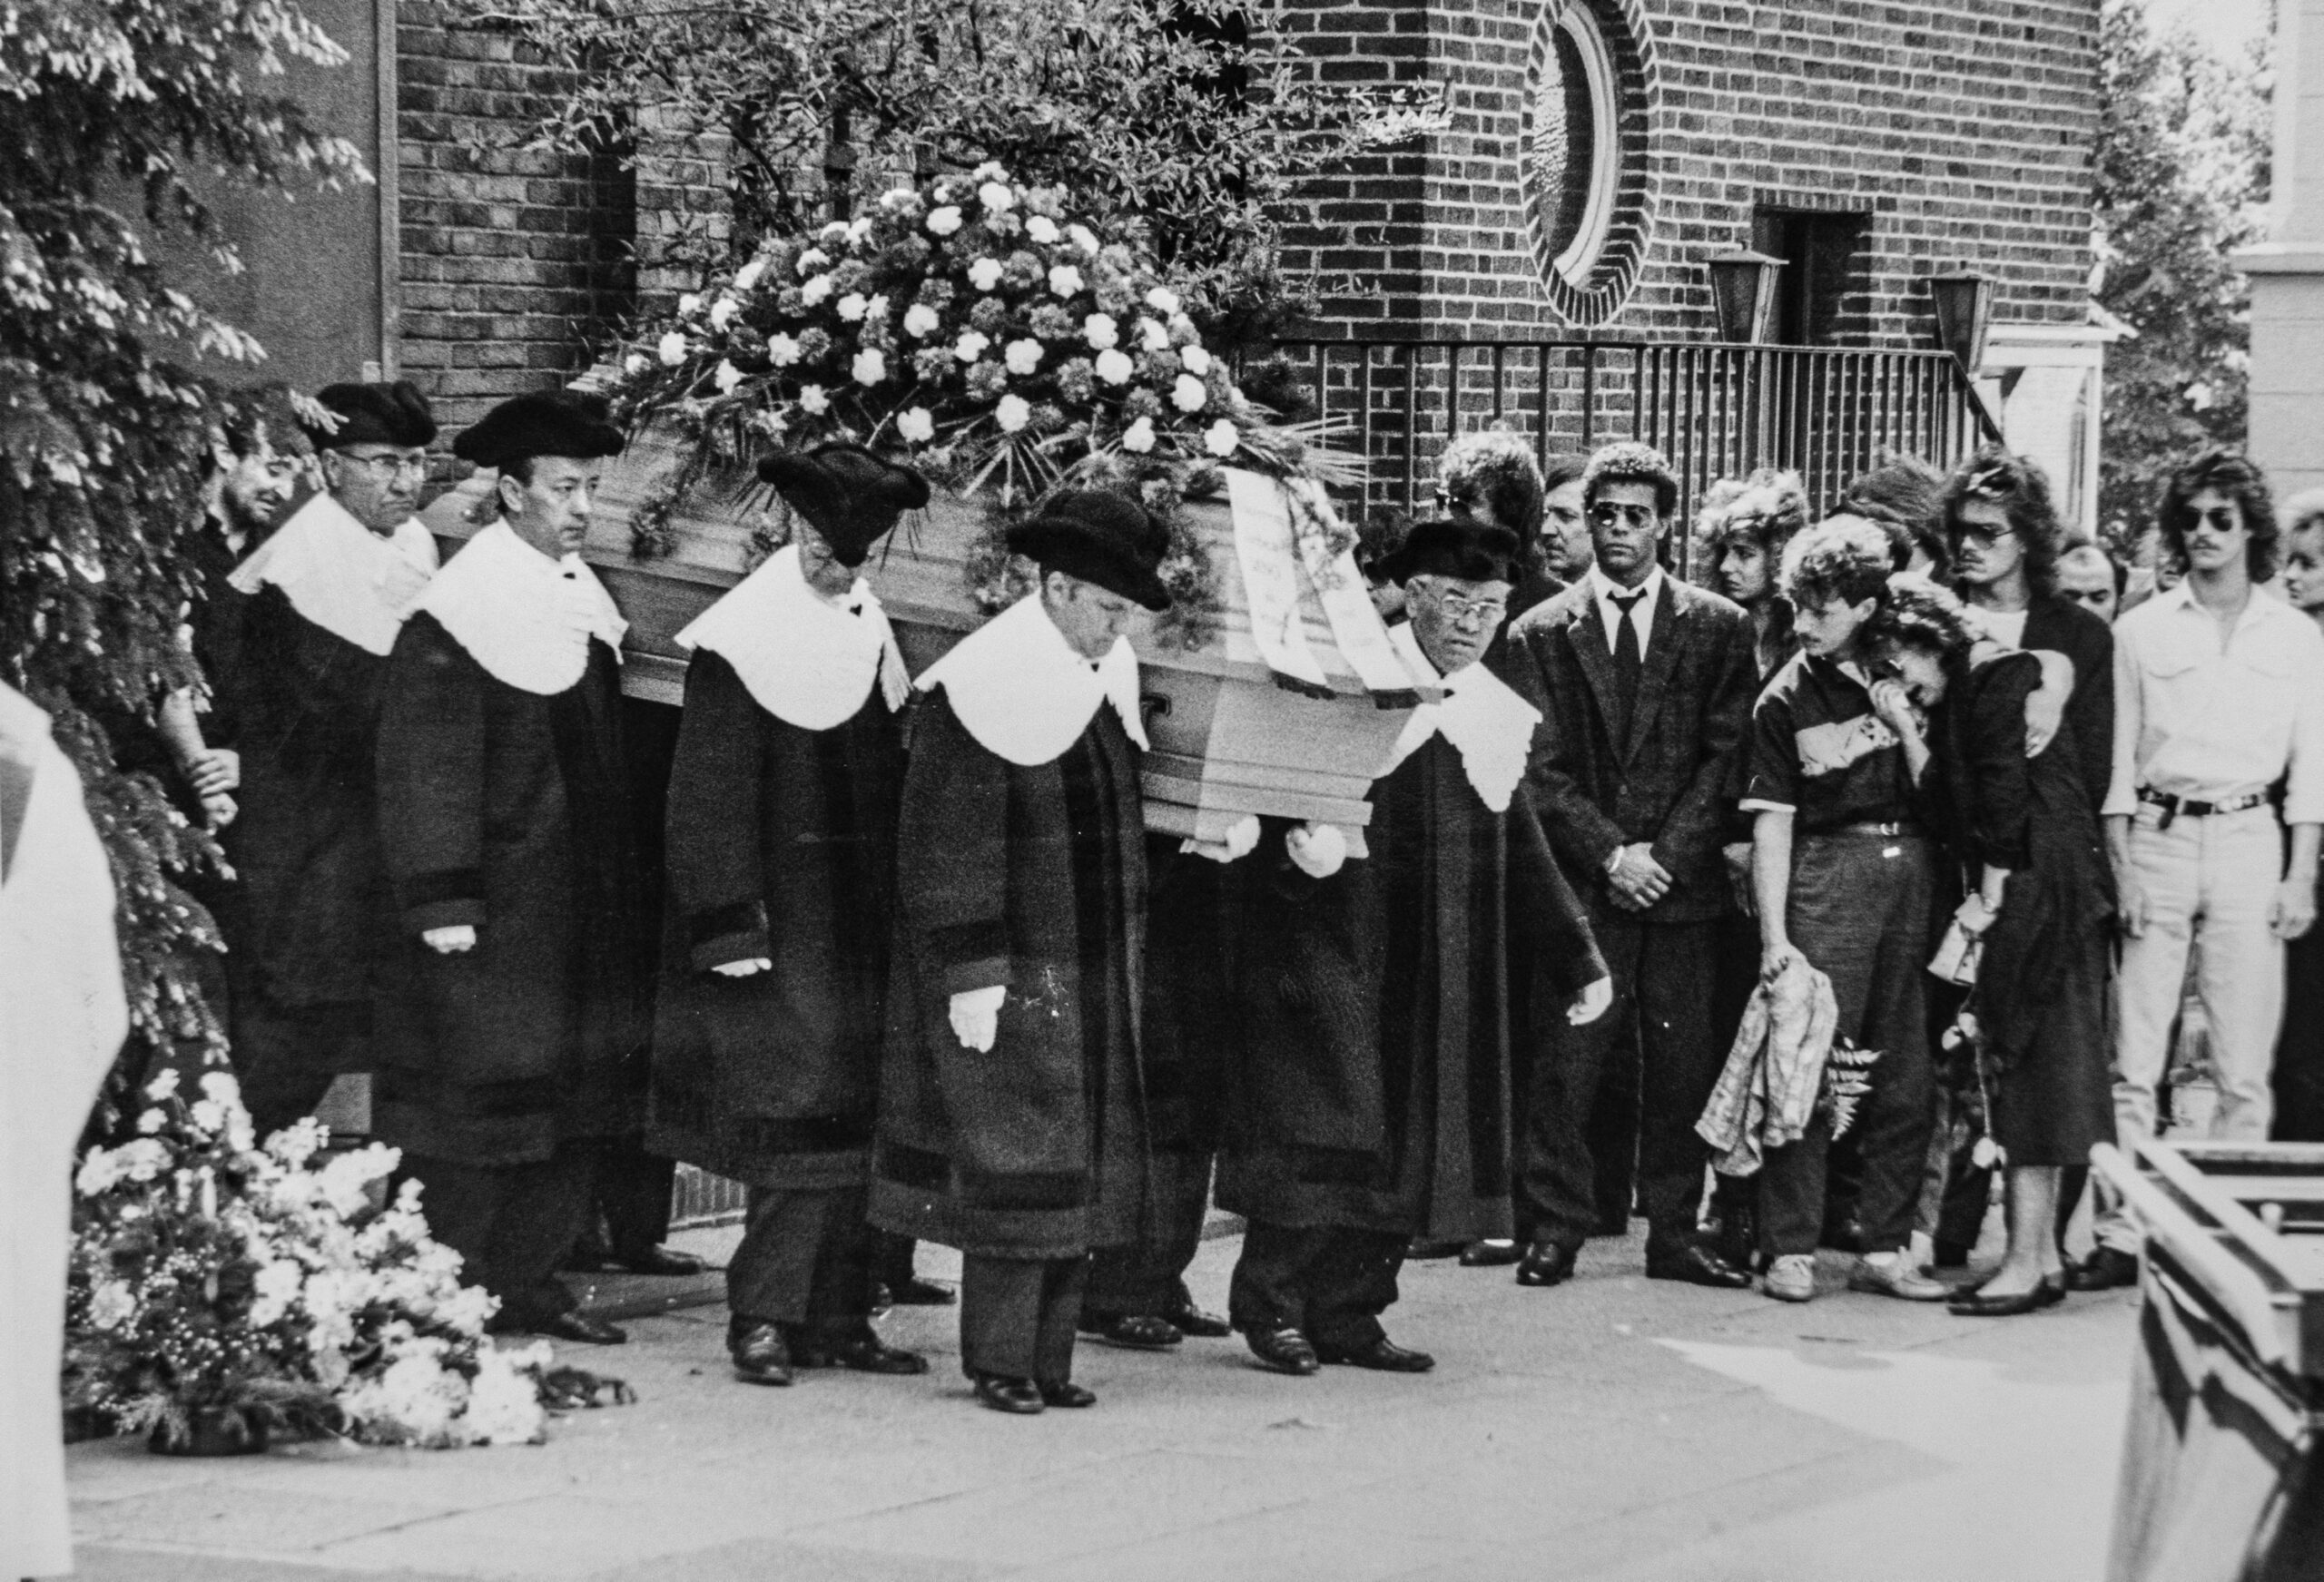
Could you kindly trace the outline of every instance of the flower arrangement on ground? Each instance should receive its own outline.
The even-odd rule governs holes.
[[[609,394],[632,426],[666,418],[685,447],[681,467],[632,519],[634,549],[644,556],[667,551],[671,513],[707,480],[748,478],[750,463],[768,449],[845,438],[896,451],[956,492],[985,496],[1005,517],[1060,486],[1114,486],[1142,495],[1168,519],[1177,502],[1215,490],[1222,463],[1286,477],[1340,478],[1346,464],[1321,448],[1320,425],[1282,423],[1237,388],[1224,359],[1209,351],[1162,270],[1136,246],[1072,211],[1065,190],[1022,185],[990,165],[886,192],[865,214],[804,237],[775,237],[714,289],[682,298],[673,317],[650,325],[625,354]],[[1174,527],[1174,550],[1161,575],[1195,618],[1217,605],[1198,540]],[[1007,599],[985,564],[977,592],[989,608]]]
[[[190,1102],[171,1070],[147,1086],[134,1137],[115,1147],[91,1147],[79,1164],[67,1303],[66,1404],[172,1449],[192,1439],[203,1422],[225,1420],[259,1444],[270,1430],[342,1434],[369,1442],[435,1448],[540,1441],[548,1407],[627,1399],[625,1386],[555,1367],[546,1342],[502,1351],[485,1331],[497,1302],[482,1289],[459,1283],[460,1256],[429,1236],[415,1181],[386,1194],[399,1153],[382,1145],[329,1154],[327,1129],[310,1117],[258,1145],[231,1076],[208,1072]]]

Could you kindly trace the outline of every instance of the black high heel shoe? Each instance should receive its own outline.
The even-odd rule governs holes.
[[[2045,1278],[2025,1292],[1990,1297],[1981,1289],[1962,1293],[1947,1302],[1948,1312],[1960,1316],[1995,1318],[2025,1315],[2052,1305],[2059,1299],[2050,1295],[2050,1287]]]

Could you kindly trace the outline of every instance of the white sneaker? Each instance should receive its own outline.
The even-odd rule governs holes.
[[[1763,1289],[1766,1294],[1776,1300],[1802,1303],[1811,1301],[1816,1293],[1816,1260],[1812,1254],[1787,1254],[1776,1256],[1763,1279]]]

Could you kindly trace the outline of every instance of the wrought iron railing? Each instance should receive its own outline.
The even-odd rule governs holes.
[[[1586,451],[1617,439],[1641,439],[1665,451],[1680,478],[1682,520],[1689,520],[1713,481],[1771,465],[1798,470],[1815,510],[1828,508],[1853,478],[1890,456],[1910,455],[1945,468],[2000,433],[1955,359],[1939,351],[1514,339],[1449,340],[1316,340],[1283,343],[1281,351],[1306,368],[1324,416],[1339,429],[1334,444],[1368,458],[1367,504],[1423,514],[1433,508],[1436,459],[1454,436],[1499,422],[1530,435],[1544,460],[1555,451]]]

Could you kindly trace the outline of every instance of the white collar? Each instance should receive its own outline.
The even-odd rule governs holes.
[[[588,663],[588,642],[595,637],[613,650],[617,662],[626,625],[609,596],[577,554],[555,560],[528,545],[500,520],[471,537],[405,612],[428,612],[491,676],[519,690],[548,697],[565,692],[579,681]]]
[[[680,647],[706,649],[726,659],[759,706],[787,723],[810,732],[833,729],[860,712],[876,680],[888,710],[897,710],[909,693],[909,680],[888,619],[865,581],[858,576],[845,598],[836,603],[821,596],[805,580],[797,545],[784,546],[675,635]]]
[[[409,518],[386,538],[372,533],[327,493],[311,497],[230,575],[230,586],[254,596],[264,585],[279,586],[298,615],[365,651],[382,657],[391,650],[405,611],[438,567],[433,537],[418,520]]]
[[[1625,589],[1613,583],[1593,561],[1586,575],[1591,585],[1594,598],[1601,605],[1609,604],[1618,596],[1626,599],[1634,594],[1644,594],[1647,597],[1636,608],[1641,617],[1646,617],[1658,604],[1665,575],[1659,563],[1651,569],[1648,577],[1635,589]]]
[[[1440,731],[1460,754],[1466,777],[1481,800],[1494,813],[1505,812],[1527,768],[1533,732],[1543,715],[1478,661],[1441,680],[1407,622],[1389,629],[1401,658],[1422,684],[1441,684],[1444,693],[1443,703],[1417,707],[1381,774],[1387,775]]]
[[[1127,734],[1143,750],[1149,745],[1139,716],[1138,668],[1135,653],[1124,637],[1094,666],[1071,647],[1054,625],[1036,592],[1024,598],[960,642],[913,683],[923,692],[943,685],[955,715],[979,744],[1011,763],[1029,768],[1056,761],[1080,737],[1101,703],[1111,702]]]
[[[2230,638],[2250,625],[2285,614],[2308,618],[2287,601],[2268,593],[2260,584],[2251,583],[2245,605],[2230,631]],[[2152,602],[2167,609],[2174,607],[2200,616],[2202,620],[2215,624],[2218,617],[2195,596],[2191,578],[2182,578],[2180,583],[2156,595]]]

